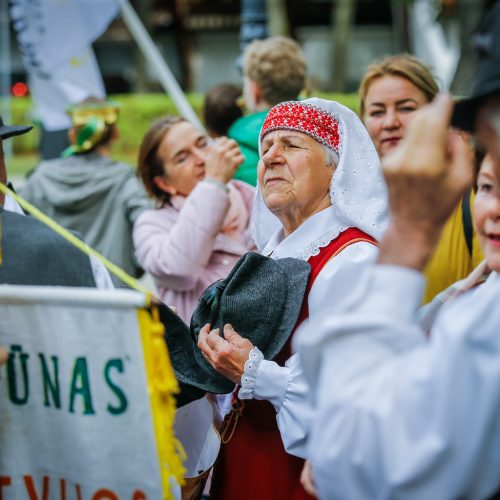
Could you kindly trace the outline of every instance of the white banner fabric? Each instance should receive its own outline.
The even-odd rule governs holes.
[[[66,110],[71,105],[79,102],[90,96],[103,98],[107,97],[99,69],[92,49],[89,47],[79,55],[73,57],[62,65],[50,77],[40,76],[36,73],[30,73],[30,90],[34,99],[36,114],[42,122],[46,130],[51,131],[70,128],[71,122]]]
[[[25,67],[29,75],[30,89],[35,101],[36,114],[48,131],[60,130],[69,127],[70,123],[65,111],[69,105],[74,104],[90,96],[105,97],[104,87],[91,45],[106,29],[118,12],[122,0],[10,0],[10,13],[13,27],[17,35],[19,47]]]
[[[16,31],[20,49],[29,71],[48,76],[59,68],[70,59],[84,50],[98,37],[104,32],[111,21],[117,15],[121,0],[9,0],[11,17],[14,29]]]
[[[127,291],[102,291],[79,289],[0,286],[0,344],[10,351],[9,361],[0,370],[0,497],[5,500],[32,498],[64,500],[99,499],[159,499],[163,497],[158,455],[147,383],[137,308],[144,300],[143,294]]]

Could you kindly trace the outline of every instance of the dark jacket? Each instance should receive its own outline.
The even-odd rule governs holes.
[[[0,279],[0,284],[54,286],[71,286],[92,287],[96,286],[89,258],[59,235],[37,220],[32,218],[0,209],[0,248],[1,252]]]

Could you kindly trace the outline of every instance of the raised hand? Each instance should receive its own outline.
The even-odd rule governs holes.
[[[206,178],[210,178],[226,184],[232,178],[239,165],[244,162],[244,158],[237,143],[233,140],[226,137],[222,137],[215,140],[206,159],[205,172]]]

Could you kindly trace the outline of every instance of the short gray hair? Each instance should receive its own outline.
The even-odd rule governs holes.
[[[339,160],[339,155],[333,150],[326,146],[322,144],[323,149],[325,154],[325,165],[330,166],[334,166],[334,167],[338,166]]]

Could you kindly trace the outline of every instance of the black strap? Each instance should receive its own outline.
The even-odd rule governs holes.
[[[470,200],[471,192],[470,190],[463,196],[462,203],[462,220],[465,239],[469,254],[472,258],[473,244],[473,227],[471,213],[470,204]]]

